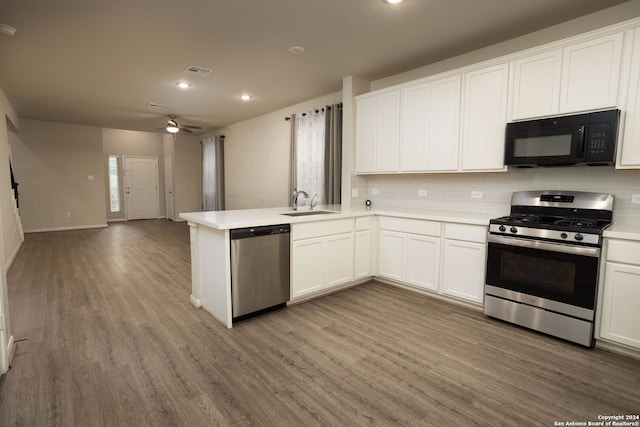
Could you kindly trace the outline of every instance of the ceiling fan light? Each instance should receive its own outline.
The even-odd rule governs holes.
[[[175,133],[179,132],[179,128],[177,124],[174,120],[169,120],[166,128],[167,132],[171,133]]]

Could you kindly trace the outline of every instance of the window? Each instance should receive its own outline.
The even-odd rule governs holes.
[[[108,164],[109,176],[110,209],[110,212],[120,212],[121,210],[120,196],[119,175],[119,165],[118,156],[109,156]]]

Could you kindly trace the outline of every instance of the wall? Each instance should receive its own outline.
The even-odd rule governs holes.
[[[505,173],[425,174],[360,176],[366,183],[366,191],[350,201],[354,205],[361,205],[369,197],[377,207],[393,206],[414,209],[441,209],[464,212],[479,212],[498,215],[508,212],[510,198],[513,191],[526,190],[558,189],[590,191],[615,194],[614,215],[616,221],[632,220],[640,223],[640,205],[630,204],[631,194],[640,194],[640,171],[630,171],[616,170],[612,167],[558,167],[560,168],[512,169]],[[437,63],[371,82],[371,90],[376,90],[516,52],[631,19],[640,16],[640,1],[636,0],[553,27]],[[474,199],[470,197],[472,191],[483,191],[483,199]],[[427,197],[418,197],[418,190],[427,190]],[[372,195],[372,189],[378,189],[379,195]]]
[[[197,136],[178,134],[173,147],[174,202],[174,221],[181,221],[179,214],[185,212],[193,212],[202,210],[202,167],[201,148],[200,141],[204,138]]]
[[[216,131],[215,135],[225,135],[224,149],[225,153],[225,202],[227,210],[251,208],[290,206],[289,182],[290,176],[290,122],[284,120],[285,116],[330,104],[342,102],[342,92],[332,94],[317,98],[248,120],[231,125]]]
[[[166,214],[166,207],[164,187],[164,156],[163,152],[164,144],[162,134],[157,133],[112,129],[101,129],[102,137],[102,146],[103,154],[101,154],[104,164],[105,175],[106,177],[107,160],[109,155],[118,155],[120,160],[121,206],[122,210],[119,212],[106,212],[107,218],[110,221],[124,220],[126,217],[124,209],[123,173],[122,160],[123,156],[148,157],[155,157],[158,161],[158,196],[159,216],[163,218]],[[105,181],[105,196],[106,210],[109,210],[109,200],[108,183]]]
[[[105,183],[105,172],[102,153],[102,133],[100,128],[68,124],[22,119],[20,133],[13,144],[14,174],[20,185],[20,209],[24,232],[99,227],[106,226],[106,208],[104,191]]]

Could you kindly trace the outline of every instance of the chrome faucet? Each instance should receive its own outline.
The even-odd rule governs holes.
[[[305,199],[308,199],[309,197],[308,193],[302,190],[298,191],[294,188],[293,193],[293,199],[292,206],[293,210],[297,210],[298,206],[298,198],[300,194],[303,194],[305,197]]]
[[[310,210],[313,210],[316,205],[317,207],[319,197],[317,193],[312,197],[312,198],[310,202]]]

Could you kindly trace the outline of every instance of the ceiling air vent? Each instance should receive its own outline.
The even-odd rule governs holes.
[[[157,109],[162,109],[166,107],[166,105],[153,102],[149,102],[147,105],[148,108]]]
[[[208,69],[200,67],[194,66],[189,66],[183,71],[186,73],[191,74],[195,74],[201,77],[204,77],[209,75],[209,74],[213,71]]]

